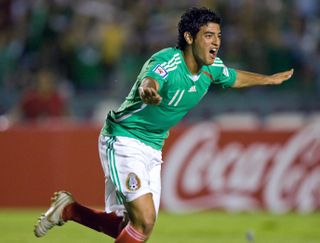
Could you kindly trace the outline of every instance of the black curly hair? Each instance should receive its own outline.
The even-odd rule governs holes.
[[[193,38],[195,38],[201,27],[209,23],[209,22],[216,23],[220,25],[222,20],[221,19],[215,12],[207,8],[203,7],[199,8],[195,7],[191,8],[189,8],[181,17],[180,21],[178,25],[178,33],[177,48],[183,50],[186,48],[187,44],[186,39],[185,41],[184,34],[185,32],[189,32]]]

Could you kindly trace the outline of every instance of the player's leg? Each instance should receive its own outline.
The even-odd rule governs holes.
[[[133,141],[116,141],[115,137],[110,139],[100,139],[100,154],[101,160],[106,176],[106,212],[124,211],[124,204],[126,204],[127,210],[130,215],[131,223],[127,225],[118,238],[116,242],[144,242],[149,236],[152,230],[156,217],[158,211],[160,195],[160,174],[161,154],[151,150],[146,156],[145,152],[151,148],[144,147],[134,141],[131,146],[126,146]],[[39,237],[45,235],[49,229],[56,225],[61,225],[68,220],[72,220],[91,228],[105,233],[115,238],[118,236],[119,230],[126,224],[121,217],[117,217],[114,213],[107,213],[95,210],[85,207],[74,201],[70,193],[64,192],[59,192],[55,198],[50,208],[39,220],[34,233]],[[141,161],[140,157],[146,157]],[[114,174],[110,177],[110,171]],[[113,148],[118,145],[118,149]],[[152,155],[159,154],[155,157]],[[138,154],[138,158],[134,157]],[[110,163],[112,168],[109,168]]]
[[[42,215],[35,226],[34,232],[37,237],[41,237],[45,235],[49,230],[55,226],[61,226],[68,221],[71,220],[81,224],[97,231],[102,232],[114,238],[116,238],[119,234],[126,223],[121,215],[120,217],[113,213],[108,214],[103,211],[95,210],[84,206],[75,201],[71,194],[69,192],[61,191],[56,193],[52,200],[52,203],[50,207],[47,212]]]
[[[129,222],[116,239],[115,243],[133,243],[146,242],[150,235],[153,229],[156,219],[156,212],[151,192],[143,195],[136,199],[130,202],[126,203],[126,207],[128,214],[129,218]]]
[[[105,174],[106,204],[106,211],[100,211],[89,208],[84,206],[77,202],[72,203],[64,208],[62,217],[66,221],[71,220],[81,224],[97,231],[102,232],[116,239],[123,228],[124,228],[128,221],[127,219],[123,217],[123,212],[124,206],[120,204],[122,200],[117,194],[116,189],[113,182],[112,182],[109,165],[111,158],[108,158],[112,155],[114,157],[116,156],[110,151],[111,142],[115,139],[103,136],[100,136],[98,141],[99,147],[99,154],[102,167]],[[121,211],[121,214],[116,214],[115,211]]]
[[[151,233],[157,217],[159,209],[161,189],[161,181],[160,177],[161,169],[161,163],[151,167],[149,174],[150,176],[149,181],[150,189],[151,193],[148,193],[131,202],[128,203],[126,207],[129,213],[130,217],[130,222],[122,231],[116,241],[116,243],[129,242],[142,242],[146,241],[149,237]],[[136,241],[128,241],[128,236],[131,232],[132,235],[136,235]]]
[[[128,221],[123,216],[119,216],[109,210],[109,213],[92,209],[84,206],[74,200],[73,196],[68,192],[62,191],[56,193],[52,200],[52,203],[49,209],[39,219],[35,227],[34,232],[37,237],[43,237],[49,230],[55,226],[60,226],[70,220],[76,222],[93,229],[106,234],[114,238],[116,238]],[[107,163],[106,158],[107,160],[106,152],[107,150],[106,137],[100,137],[99,142],[99,147],[100,157],[105,159],[101,161],[103,165]],[[115,200],[115,189],[111,181],[106,180],[106,196],[111,194],[111,200]],[[103,168],[105,173],[109,173],[107,169]]]
[[[119,216],[114,213],[106,213],[105,211],[97,210],[84,206],[77,202],[75,202],[70,204],[65,207],[62,213],[62,219],[66,222],[70,220],[78,223],[105,234],[114,238],[116,238],[127,223],[123,216]]]
[[[119,208],[124,205],[129,217],[129,223],[122,231],[116,240],[117,243],[145,242],[149,238],[156,220],[159,205],[160,193],[160,182],[161,152],[154,149],[134,139],[119,137],[109,139],[108,154],[108,164],[103,166],[109,168],[111,181],[113,182],[118,200],[108,201],[114,204],[106,204],[106,209]],[[157,187],[154,185],[156,180]]]

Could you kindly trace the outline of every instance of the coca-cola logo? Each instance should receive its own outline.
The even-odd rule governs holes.
[[[170,147],[165,157],[165,163],[162,174],[163,189],[162,206],[168,210],[179,212],[219,208],[234,211],[244,211],[260,209],[265,209],[277,212],[285,212],[289,210],[296,210],[302,212],[309,212],[320,208],[320,125],[316,124],[310,125],[300,130],[290,133],[283,141],[277,139],[277,134],[282,132],[269,131],[268,141],[259,140],[259,131],[247,131],[247,133],[258,133],[248,142],[234,141],[230,139],[223,146],[219,143],[225,134],[212,123],[201,123],[186,130]]]

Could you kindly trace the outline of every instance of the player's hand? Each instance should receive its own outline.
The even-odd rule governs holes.
[[[274,74],[269,76],[268,79],[268,83],[271,84],[276,84],[274,85],[280,84],[289,79],[292,77],[294,70],[292,69],[287,71],[276,73]]]
[[[154,88],[150,87],[139,87],[139,94],[142,100],[145,104],[157,105],[161,103],[162,98],[159,94]]]

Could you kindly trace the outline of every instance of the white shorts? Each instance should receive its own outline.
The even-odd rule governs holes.
[[[99,151],[101,163],[105,174],[105,209],[107,213],[114,212],[120,214],[126,211],[124,206],[124,202],[130,202],[147,193],[152,193],[156,213],[158,214],[161,190],[161,180],[160,176],[162,159],[162,155],[161,151],[155,149],[137,140],[132,138],[116,136],[117,137],[109,137],[100,135],[99,140]]]

